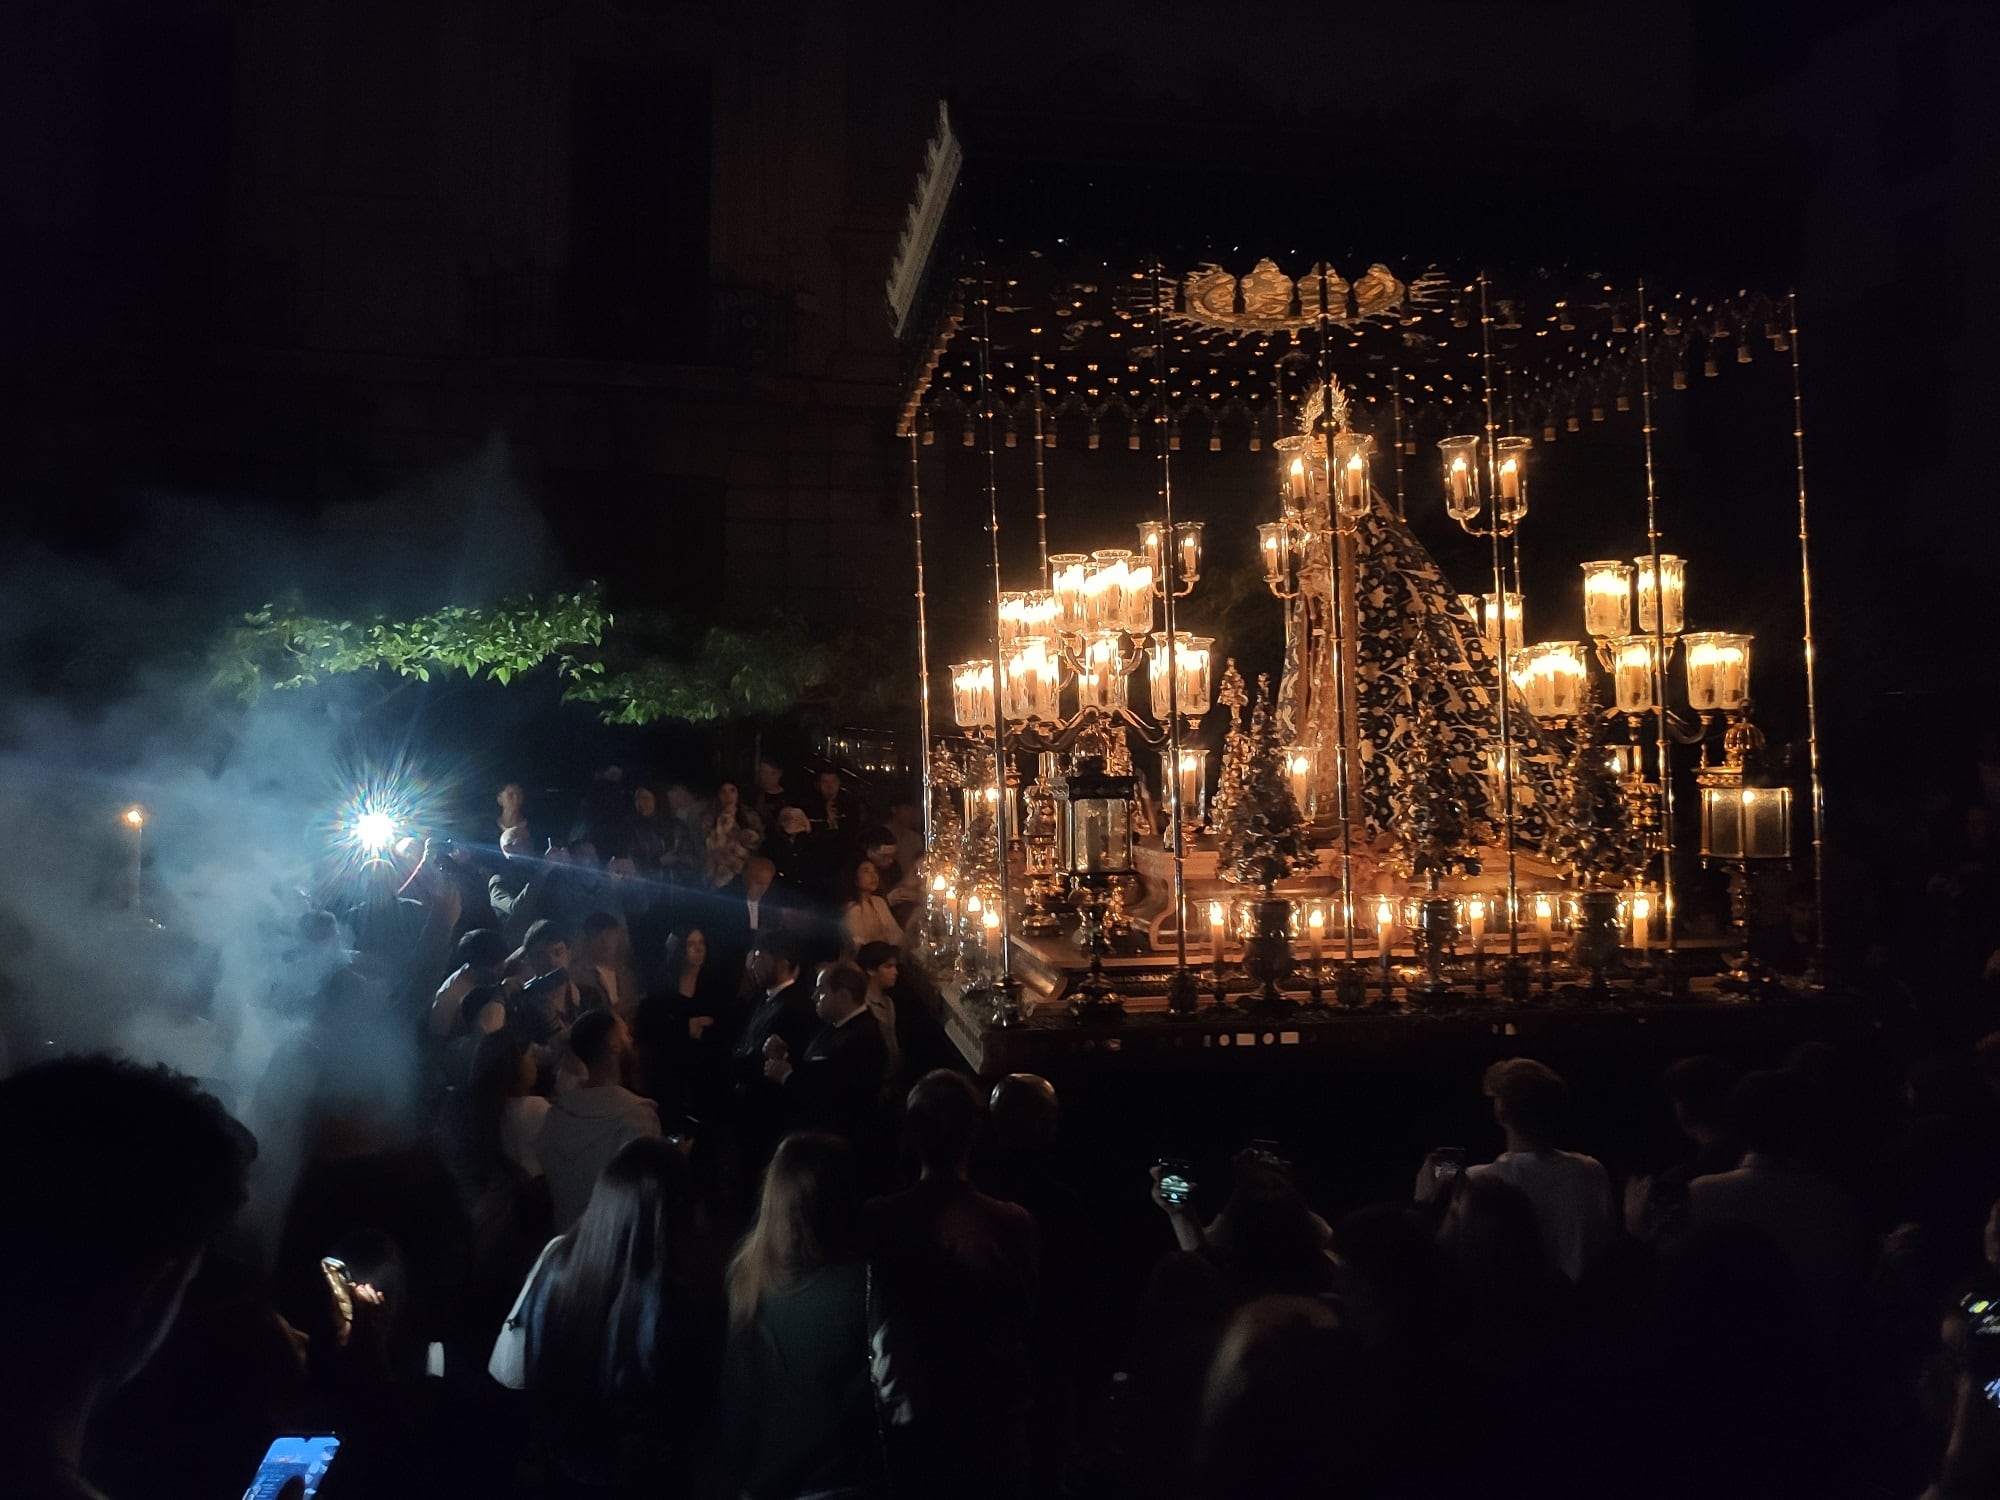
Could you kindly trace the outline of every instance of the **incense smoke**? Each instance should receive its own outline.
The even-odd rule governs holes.
[[[273,1063],[293,1065],[327,958],[300,937],[304,912],[355,899],[329,849],[335,811],[364,771],[426,760],[414,738],[421,696],[401,700],[376,679],[345,679],[244,703],[215,692],[203,644],[242,611],[294,591],[321,613],[476,603],[540,583],[552,551],[540,519],[512,480],[497,442],[467,464],[384,501],[329,510],[314,524],[293,524],[180,500],[160,502],[115,559],[98,563],[17,548],[0,567],[0,821],[10,834],[11,875],[0,887],[0,1071],[69,1051],[111,1049],[201,1078],[261,1138],[257,1201],[267,1215],[289,1192],[298,1100],[271,1086]],[[391,1119],[407,1111],[415,1085],[414,1018],[351,1046],[318,1050],[309,1061],[313,1089]],[[144,809],[141,913],[130,908],[135,833],[123,815],[134,805]]]

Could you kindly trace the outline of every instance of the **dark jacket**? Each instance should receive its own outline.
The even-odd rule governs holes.
[[[864,1008],[840,1026],[822,1025],[803,1053],[793,1053],[793,1070],[784,1087],[794,1128],[827,1129],[857,1142],[872,1128],[887,1066],[887,1050],[879,1022]]]
[[[722,1379],[720,1455],[726,1478],[742,1494],[763,1500],[817,1493],[871,1495],[883,1492],[882,1450],[870,1373],[871,1340],[881,1322],[870,1301],[866,1268],[857,1261],[809,1272],[785,1290],[765,1296],[748,1324],[730,1329]]]
[[[804,1057],[818,1023],[808,986],[796,979],[783,989],[756,1001],[736,1035],[731,1048],[732,1063],[741,1080],[754,1082],[762,1079],[765,1040],[774,1035],[782,1038],[793,1059]]]

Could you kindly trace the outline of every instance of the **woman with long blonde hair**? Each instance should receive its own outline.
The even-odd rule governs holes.
[[[878,1388],[887,1399],[887,1374],[871,1271],[861,1252],[860,1197],[851,1148],[829,1133],[799,1132],[784,1137],[765,1172],[756,1218],[729,1265],[726,1280],[729,1322],[721,1400],[723,1462],[737,1492],[754,1500],[784,1500],[807,1495],[826,1500],[878,1500],[887,1493]]]

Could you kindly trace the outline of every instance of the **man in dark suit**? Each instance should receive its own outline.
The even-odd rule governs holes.
[[[758,1177],[786,1126],[788,1101],[780,1089],[764,1075],[765,1046],[775,1039],[792,1055],[804,1054],[816,1024],[811,993],[799,979],[797,952],[788,935],[771,931],[759,937],[749,956],[749,995],[746,1012],[731,1042],[729,1067],[736,1103],[734,1150],[730,1173],[741,1206],[747,1207],[754,1197]]]
[[[726,885],[696,899],[688,925],[699,926],[728,961],[745,957],[765,938],[779,934],[794,935],[796,899],[778,880],[775,863],[761,854],[749,857],[741,874]]]
[[[764,1044],[764,1077],[784,1091],[791,1127],[831,1130],[864,1147],[870,1142],[887,1062],[886,1044],[880,1027],[866,1007],[867,979],[859,968],[843,961],[822,967],[814,993],[814,1011],[822,1024],[802,1051],[794,1051],[784,1039],[775,1035]]]
[[[812,993],[800,982],[797,952],[788,935],[769,931],[757,939],[748,957],[751,991],[747,1012],[731,1046],[732,1062],[740,1085],[761,1085],[766,1044],[775,1036],[790,1050],[803,1053],[812,1038],[816,1023]]]

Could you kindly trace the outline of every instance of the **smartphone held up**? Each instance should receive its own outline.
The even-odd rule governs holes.
[[[270,1444],[249,1487],[244,1491],[243,1500],[276,1500],[292,1484],[289,1494],[312,1500],[318,1495],[322,1483],[340,1448],[340,1438],[331,1435],[279,1437]]]
[[[1162,1202],[1174,1206],[1184,1206],[1191,1202],[1195,1184],[1193,1169],[1190,1163],[1182,1159],[1162,1158],[1158,1161],[1158,1193]]]

